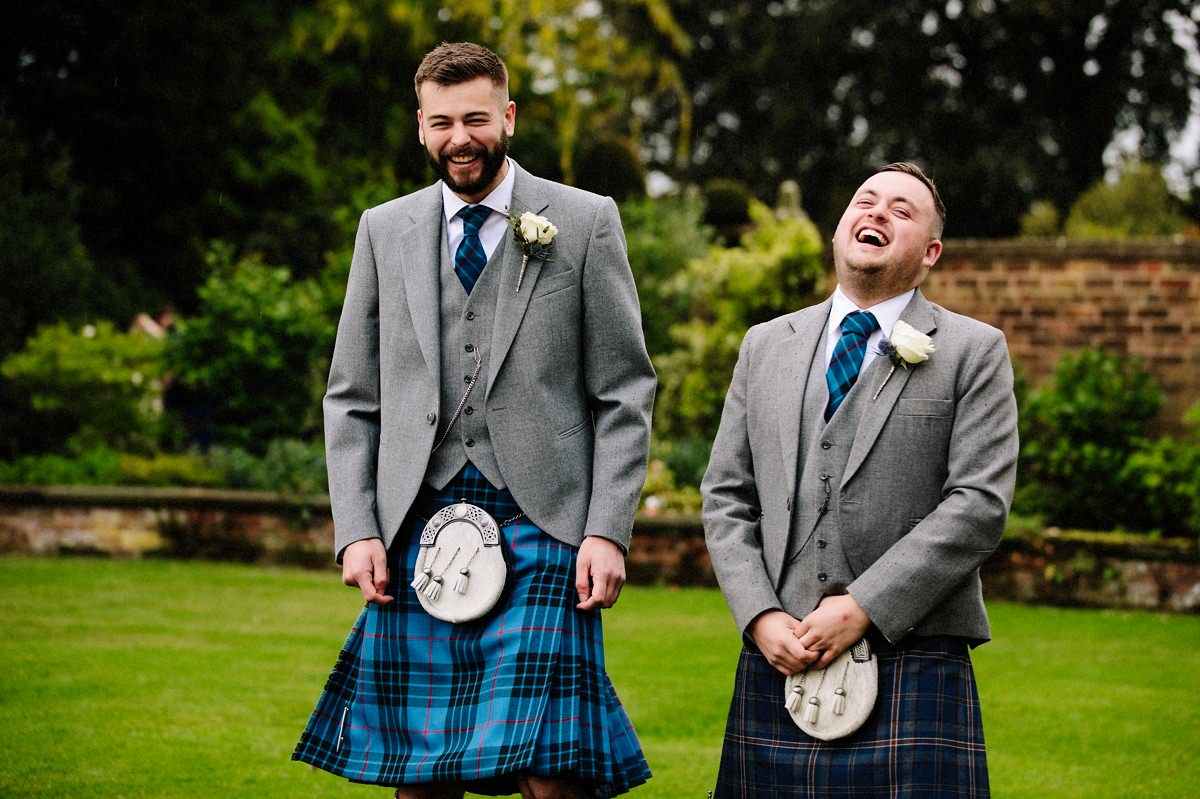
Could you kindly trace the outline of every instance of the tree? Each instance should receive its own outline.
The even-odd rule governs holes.
[[[718,175],[743,180],[768,201],[781,178],[799,178],[810,212],[823,229],[833,229],[845,198],[870,170],[891,160],[922,162],[938,181],[950,209],[949,236],[1010,236],[1033,199],[1045,199],[1064,209],[1104,172],[1103,154],[1118,130],[1139,129],[1141,154],[1146,161],[1164,161],[1172,137],[1183,128],[1189,112],[1189,92],[1200,88],[1200,79],[1179,39],[1195,38],[1196,7],[1186,0],[1086,0],[1068,4],[1013,0],[957,0],[937,5],[910,0],[882,3],[799,0],[767,3],[701,1],[676,7],[677,20],[698,45],[684,64],[684,76],[694,97],[694,144],[685,177],[697,183]]]
[[[334,300],[315,279],[294,280],[288,268],[268,266],[253,258],[236,259],[228,245],[215,245],[209,255],[211,275],[199,291],[200,306],[196,314],[177,321],[166,356],[178,400],[169,404],[179,413],[211,424],[212,443],[241,447],[260,455],[275,438],[309,438],[320,430],[319,409],[335,331],[336,311]],[[207,443],[194,435],[194,443]]]
[[[227,224],[225,180],[233,116],[246,107],[271,65],[270,58],[297,1],[255,0],[233,4],[204,0],[165,4],[147,0],[96,0],[86,3],[19,0],[6,5],[0,32],[0,88],[21,135],[30,142],[53,138],[69,161],[69,181],[77,191],[79,236],[99,274],[120,282],[124,292],[92,298],[92,312],[125,321],[141,310],[167,304],[190,306],[203,271],[203,243]]]
[[[1160,170],[1148,164],[1135,162],[1127,164],[1116,181],[1101,180],[1084,192],[1073,205],[1065,223],[1065,233],[1069,238],[1084,239],[1120,239],[1143,236],[1166,236],[1181,233],[1191,224],[1182,211],[1182,204],[1171,195]]]

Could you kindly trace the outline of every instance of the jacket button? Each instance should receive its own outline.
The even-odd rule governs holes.
[[[426,419],[427,423],[432,424],[436,422],[437,417],[436,413],[431,412],[426,415]]]
[[[465,351],[469,353],[473,352],[475,348],[474,347],[473,345],[469,343],[465,345]]]
[[[823,539],[818,539],[817,544],[818,548],[824,548],[826,547],[828,542],[827,541]]]
[[[474,411],[473,406],[468,406],[463,409],[463,413],[466,415],[471,415]]]
[[[475,444],[475,442],[473,438],[467,438],[464,442],[465,446],[469,447],[473,447]]]
[[[821,442],[821,447],[826,450],[830,449],[832,445],[830,441],[826,440]]]
[[[474,320],[475,318],[475,313],[471,311],[468,311],[465,316],[467,320]]]
[[[464,383],[469,384],[471,383],[471,375],[464,375]]]
[[[817,577],[820,582],[824,582],[827,581],[827,574],[823,572],[822,572],[817,575]]]
[[[786,507],[789,512],[792,508],[792,499],[788,498],[786,503]]]

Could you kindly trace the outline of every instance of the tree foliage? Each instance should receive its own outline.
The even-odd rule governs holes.
[[[274,438],[307,438],[320,431],[319,410],[338,311],[330,296],[316,279],[294,280],[288,268],[267,266],[254,259],[234,260],[230,247],[216,246],[210,255],[211,275],[199,291],[201,304],[196,314],[178,321],[167,354],[173,381],[178,387],[177,410],[211,424],[212,443],[241,447],[257,454],[265,451]]]
[[[1104,173],[1103,155],[1117,130],[1139,130],[1142,158],[1160,164],[1190,112],[1188,94],[1200,81],[1177,37],[1194,39],[1199,10],[1187,0],[1084,0],[1065,4],[1026,0],[955,0],[939,5],[909,0],[887,3],[792,0],[768,3],[700,0],[675,9],[681,25],[698,45],[685,64],[685,78],[695,97],[693,157],[688,172],[695,180],[719,175],[746,180],[760,197],[769,198],[782,178],[798,178],[803,185],[807,209],[824,229],[832,229],[844,199],[870,169],[892,160],[923,162],[937,179],[950,211],[949,236],[996,236],[1016,233],[1020,214],[1038,197],[1064,208]]]
[[[1183,213],[1181,204],[1170,192],[1160,170],[1143,163],[1128,163],[1116,181],[1101,180],[1081,194],[1071,208],[1065,224],[1065,232],[1068,237],[1076,239],[1121,239],[1150,236],[1168,236],[1183,232],[1191,224]]]
[[[34,409],[52,417],[65,418],[75,448],[101,444],[129,450],[150,450],[157,446],[162,411],[163,341],[147,335],[116,330],[110,321],[103,321],[78,328],[63,322],[41,328],[23,350],[6,358],[0,370],[6,378],[29,393]]]
[[[656,434],[669,439],[703,438],[710,441],[714,437],[740,343],[748,327],[803,306],[825,289],[826,267],[822,257],[821,238],[809,220],[796,217],[777,218],[771,210],[756,202],[750,209],[754,227],[736,247],[714,245],[705,256],[694,259],[662,288],[662,296],[685,298],[691,303],[688,315],[669,329],[673,347],[654,358],[660,384],[654,423]]]

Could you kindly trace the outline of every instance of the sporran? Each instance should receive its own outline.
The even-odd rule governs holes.
[[[411,584],[421,605],[431,616],[452,623],[461,623],[480,618],[492,610],[504,592],[508,569],[501,544],[500,527],[492,516],[477,506],[464,502],[459,502],[443,508],[433,515],[422,532],[415,577]]]
[[[827,741],[845,737],[861,727],[873,710],[878,690],[878,662],[867,640],[863,638],[836,658],[824,669],[811,669],[788,676],[785,683],[785,706],[799,728],[812,737]]]

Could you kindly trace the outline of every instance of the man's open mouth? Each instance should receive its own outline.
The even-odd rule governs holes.
[[[878,247],[885,246],[888,242],[885,236],[878,231],[870,228],[865,228],[856,235],[856,241],[873,246]]]

